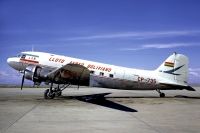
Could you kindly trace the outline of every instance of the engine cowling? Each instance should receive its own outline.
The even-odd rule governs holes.
[[[26,79],[31,80],[34,82],[39,82],[46,81],[47,79],[47,74],[49,73],[49,69],[46,69],[39,66],[35,66],[31,65],[29,66],[27,66],[25,70],[25,75],[24,75]]]

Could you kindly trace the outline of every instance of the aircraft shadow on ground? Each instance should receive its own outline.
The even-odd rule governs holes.
[[[177,95],[173,97],[177,98],[181,98],[192,99],[200,99],[200,97],[196,96],[191,96],[181,95]]]
[[[158,96],[110,96],[107,98],[136,98],[134,99],[143,98],[154,98],[152,99],[156,98],[154,99],[160,99],[161,98],[161,99],[170,98],[178,98],[193,99],[200,99],[200,96],[192,96],[180,95],[177,95],[173,96],[166,96],[162,98],[161,97]]]
[[[88,95],[76,96],[72,96],[68,97],[70,96],[67,97],[63,96],[63,98],[71,98],[76,99],[80,101],[89,103],[98,105],[109,108],[114,109],[121,111],[130,112],[138,112],[138,111],[134,109],[120,104],[106,99],[105,96],[111,94],[109,93],[102,93],[100,94],[94,94]]]
[[[138,112],[137,110],[123,105],[112,101],[111,100],[107,100],[105,96],[110,94],[112,93],[102,93],[98,94],[85,95],[77,96],[63,96],[60,98],[71,99],[76,99],[80,101],[89,103],[99,105],[105,107],[114,109],[127,112]],[[178,95],[174,96],[169,96],[164,98],[177,98],[194,99],[200,99],[200,97],[190,96],[181,95]],[[157,96],[141,96],[125,97],[127,96],[121,97],[117,97],[113,96],[111,97],[107,97],[110,98],[161,98]]]

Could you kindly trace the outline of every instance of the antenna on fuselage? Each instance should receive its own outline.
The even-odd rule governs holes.
[[[34,45],[32,45],[32,53],[34,50]]]

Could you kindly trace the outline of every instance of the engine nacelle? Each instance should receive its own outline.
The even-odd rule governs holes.
[[[24,75],[26,79],[31,80],[34,82],[39,82],[46,81],[47,79],[47,74],[50,72],[49,69],[46,69],[39,66],[35,66],[31,65],[29,66],[27,66],[25,70],[25,75]]]

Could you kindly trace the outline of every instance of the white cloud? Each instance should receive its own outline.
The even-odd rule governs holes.
[[[0,76],[3,77],[10,75],[4,71],[0,71]]]
[[[21,82],[22,75],[18,72],[14,70],[0,70],[0,84],[20,84]]]
[[[179,43],[171,43],[167,44],[151,44],[143,45],[143,48],[155,48],[160,49],[169,48],[182,47],[187,47],[193,45],[193,44]]]
[[[189,74],[195,77],[199,77],[200,79],[200,68],[189,68]]]
[[[141,39],[155,38],[166,37],[180,36],[184,36],[188,35],[186,36],[199,35],[200,33],[200,31],[196,30],[198,31],[190,31],[185,30],[181,31],[161,31],[145,32],[130,32],[114,33],[108,34],[94,35],[84,36],[68,38],[67,39],[65,38],[64,40],[88,40],[101,39],[105,39],[120,38],[124,38]]]
[[[171,48],[184,47],[194,46],[198,46],[198,44],[194,43],[170,43],[166,44],[144,44],[139,47],[135,48],[122,48],[119,50],[124,51],[135,51],[149,49],[165,49],[169,48],[167,49]]]
[[[19,74],[20,75],[17,71],[10,70],[12,71],[6,71],[0,70],[0,78],[10,78],[14,79],[15,78],[19,78]]]

